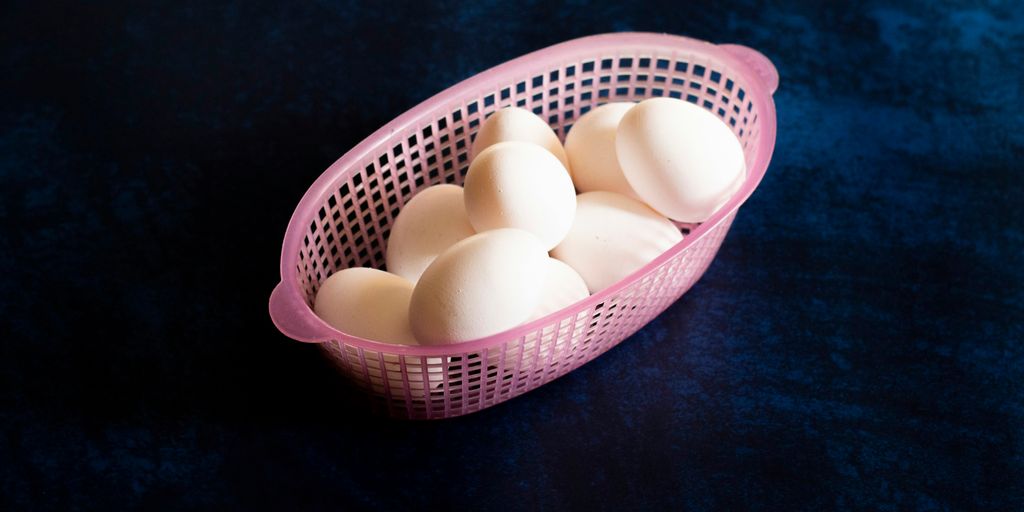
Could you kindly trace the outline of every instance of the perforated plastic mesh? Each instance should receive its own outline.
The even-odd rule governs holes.
[[[583,56],[492,87],[422,117],[422,123],[404,133],[395,133],[377,148],[372,157],[350,169],[341,170],[337,182],[308,226],[294,274],[310,306],[320,283],[336,270],[356,266],[383,268],[386,242],[392,222],[402,206],[421,188],[439,183],[461,184],[469,165],[469,147],[482,121],[494,110],[513,105],[529,109],[549,122],[563,140],[575,119],[598,105],[613,101],[634,101],[660,96],[679,98],[701,106],[716,114],[732,129],[743,145],[749,168],[760,129],[757,109],[748,97],[742,79],[725,65],[680,52],[664,53],[622,50],[619,54]],[[477,351],[430,358],[367,350],[336,339],[321,345],[346,376],[368,392],[390,415],[409,418],[449,417],[475,411],[529,391],[588,362],[635,332],[688,290],[710,264],[733,219],[732,214],[692,246],[593,308],[569,310],[561,319],[531,333]]]

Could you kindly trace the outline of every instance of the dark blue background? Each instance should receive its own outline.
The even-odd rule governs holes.
[[[1024,165],[1023,76],[1024,10],[1018,2],[922,2],[885,2],[673,2],[623,6],[570,2],[385,5],[355,3],[200,2],[14,3],[0,15],[0,330],[0,508],[7,510],[456,508],[541,510],[720,509],[1021,509],[1024,505]],[[394,422],[363,414],[351,390],[323,363],[314,347],[290,341],[273,328],[266,311],[287,220],[305,189],[331,162],[383,123],[448,85],[520,54],[580,35],[621,30],[663,31],[759,48],[779,67],[778,142],[766,179],[740,213],[712,268],[691,292],[638,334],[582,369],[525,396],[466,418],[432,423]]]

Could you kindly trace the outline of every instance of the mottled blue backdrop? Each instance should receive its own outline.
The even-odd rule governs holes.
[[[347,2],[12,2],[3,7],[0,28],[0,510],[244,509],[775,510],[1007,510],[1024,508],[1024,107],[1024,9],[1020,2],[757,2],[751,0],[622,4],[533,2],[418,3],[408,6]],[[309,346],[288,340],[273,328],[266,311],[287,220],[305,189],[331,162],[379,126],[439,90],[512,57],[579,35],[622,30],[662,31],[753,46],[771,58],[780,71],[778,144],[766,179],[738,217],[715,263],[691,292],[638,334],[580,370],[530,394],[466,418],[432,423],[396,423],[358,412],[353,394]]]

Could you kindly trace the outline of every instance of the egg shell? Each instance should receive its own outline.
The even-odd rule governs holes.
[[[613,192],[595,191],[581,194],[577,197],[577,211],[572,228],[564,240],[551,252],[552,256],[568,264],[580,274],[591,293],[595,293],[617,282],[645,265],[682,240],[682,234],[672,222],[646,205],[634,199]]]
[[[535,145],[521,142],[502,142],[487,148],[471,163],[464,182],[466,210],[473,228],[478,232],[503,228],[514,228],[526,230],[537,236],[547,251],[558,244],[569,230],[574,216],[576,196],[572,182],[559,163],[550,153]]]
[[[442,252],[455,243],[475,233],[466,213],[463,188],[456,185],[442,184],[426,188],[417,193],[400,211],[392,226],[385,257],[387,270],[415,283],[429,264]]]
[[[639,197],[654,209],[671,218],[683,222],[704,222],[742,186],[745,173],[744,153],[739,141],[726,124],[709,111],[688,102],[673,98],[655,98],[641,102],[624,115],[617,130],[615,143],[619,162],[627,181]]]
[[[563,357],[576,350],[583,339],[583,332],[589,322],[581,320],[574,323],[545,324],[539,330],[532,330],[525,334],[522,348],[510,346],[505,359],[517,357],[517,351],[522,350],[532,352],[536,346],[537,358],[524,358],[519,367],[520,378],[526,378],[539,366],[543,366],[553,352],[564,354]],[[586,284],[581,276],[567,264],[557,259],[549,257],[546,261],[546,276],[539,304],[530,321],[549,315],[577,303],[590,295]]]
[[[484,121],[476,135],[471,150],[472,159],[486,148],[499,142],[514,141],[533,143],[546,149],[558,158],[566,172],[570,173],[570,164],[562,144],[553,130],[543,119],[528,110],[516,107],[509,107],[494,112]]]
[[[416,344],[410,325],[408,312],[410,300],[414,288],[412,283],[401,277],[377,269],[356,267],[338,270],[321,284],[314,302],[314,312],[328,324],[345,333],[359,337],[382,342],[406,345]]]
[[[577,190],[581,192],[596,191],[600,190],[614,192],[640,200],[626,179],[618,162],[615,143],[617,128],[624,115],[637,104],[630,102],[615,102],[600,106],[586,113],[575,122],[566,138],[565,150],[572,168],[572,178]]]
[[[539,303],[531,316],[530,320],[534,320],[563,309],[589,296],[589,290],[584,280],[572,267],[557,259],[548,257],[544,264],[546,275]]]
[[[546,275],[545,262],[548,257],[544,248],[536,237],[526,231],[514,229],[499,229],[479,233],[457,243],[441,254],[425,271],[414,289],[409,307],[410,322],[416,338],[423,345],[439,345],[471,340],[493,335],[521,324],[536,310]]]

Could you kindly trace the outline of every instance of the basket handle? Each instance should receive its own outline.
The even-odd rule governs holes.
[[[278,283],[271,294],[269,302],[269,310],[272,321],[279,331],[291,338],[300,341],[314,343],[320,343],[330,338],[328,326],[315,315],[310,314],[308,306],[299,298],[298,294],[287,292],[282,283]]]
[[[738,58],[752,68],[758,75],[771,94],[777,90],[779,83],[779,75],[777,70],[770,60],[766,56],[755,50],[746,46],[735,44],[721,44],[720,47]]]

